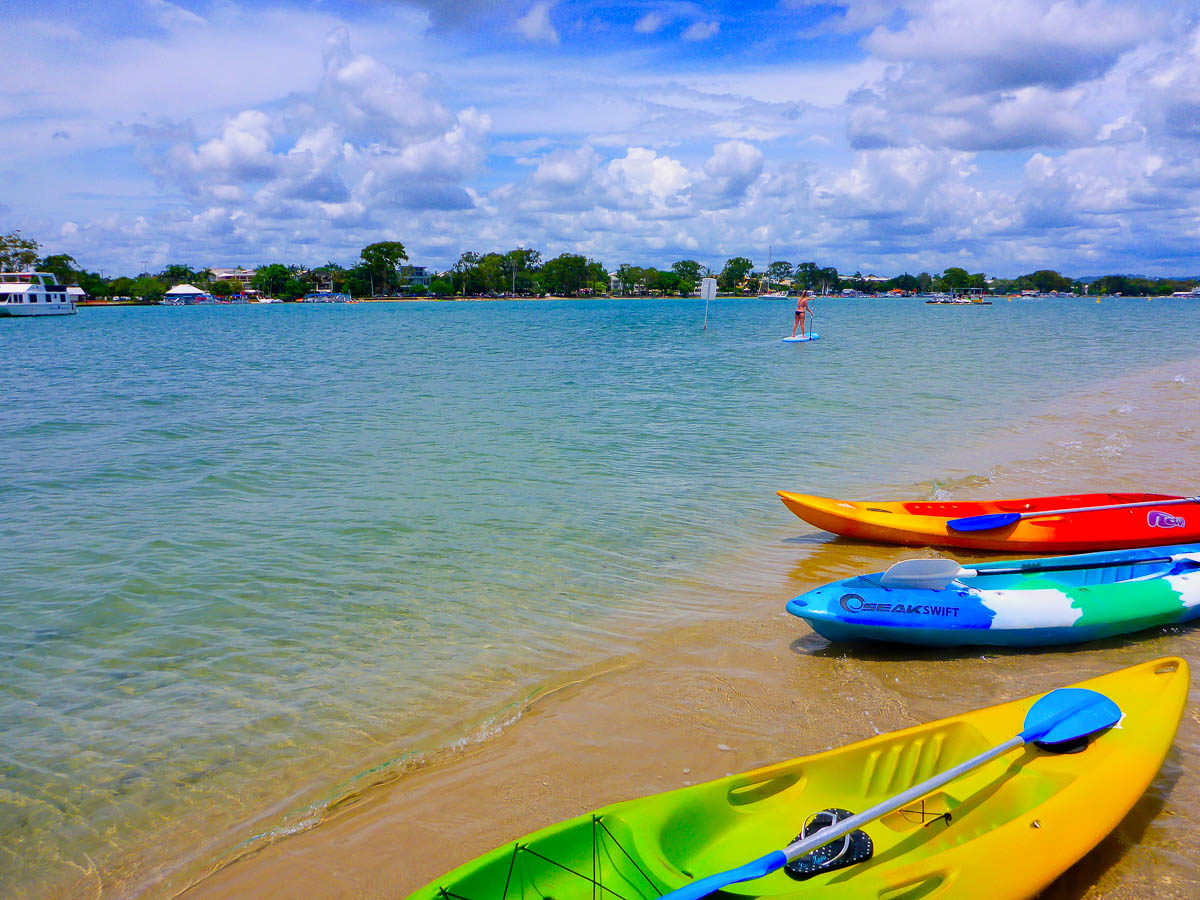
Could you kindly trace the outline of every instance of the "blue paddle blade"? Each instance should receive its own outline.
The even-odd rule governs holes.
[[[1026,742],[1034,741],[1047,744],[1056,744],[1078,739],[1115,725],[1123,717],[1120,708],[1111,700],[1098,692],[1079,688],[1063,688],[1051,692],[1037,701],[1026,715],[1021,736]]]
[[[988,530],[1008,526],[1020,520],[1021,516],[1017,513],[998,513],[948,520],[947,525],[951,530],[966,532]]]
[[[735,883],[757,879],[778,870],[787,864],[787,858],[783,851],[776,850],[757,859],[736,868],[702,878],[663,896],[660,900],[699,900],[722,888]]]

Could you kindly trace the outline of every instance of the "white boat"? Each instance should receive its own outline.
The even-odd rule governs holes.
[[[337,293],[330,291],[314,291],[305,295],[300,302],[307,303],[350,303],[355,302],[349,294],[343,293]]]
[[[72,295],[65,286],[59,286],[52,274],[36,272],[16,273],[0,272],[0,316],[70,315],[76,313],[76,306]]]
[[[784,290],[771,291],[769,273],[771,265],[771,248],[769,248],[768,259],[768,264],[762,280],[762,286],[757,298],[766,300],[783,299],[788,299],[788,292]]]
[[[211,294],[189,284],[179,284],[167,291],[161,301],[161,305],[170,306],[212,305],[217,303],[217,298]]]

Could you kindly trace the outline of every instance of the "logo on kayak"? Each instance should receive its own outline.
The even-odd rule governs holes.
[[[1147,513],[1147,522],[1150,527],[1155,528],[1181,528],[1186,526],[1186,520],[1182,517],[1174,516],[1157,510],[1153,510]]]
[[[841,596],[839,603],[844,610],[851,613],[866,612],[874,612],[910,615],[925,615],[958,618],[959,607],[942,606],[923,604],[887,603],[877,603],[867,601],[858,594],[849,593]]]

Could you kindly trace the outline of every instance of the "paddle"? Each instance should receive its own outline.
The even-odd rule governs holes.
[[[1122,716],[1120,709],[1112,700],[1094,691],[1077,688],[1065,688],[1050,692],[1037,701],[1026,715],[1021,732],[1003,743],[986,751],[864,811],[841,821],[812,835],[736,868],[702,878],[663,896],[660,900],[698,900],[717,890],[739,882],[760,878],[854,830],[869,822],[922,797],[941,786],[1009,751],[1032,741],[1052,745],[1080,739],[1116,724]]]
[[[1078,508],[1027,512],[1023,513],[998,513],[952,519],[947,522],[947,527],[952,530],[966,532],[989,530],[1004,527],[1026,518],[1151,506],[1162,506],[1200,502],[1200,496],[1192,497]]]
[[[956,579],[981,575],[1033,574],[1040,572],[1066,571],[1126,565],[1141,565],[1170,563],[1185,561],[1200,564],[1200,552],[1189,552],[1167,556],[1049,565],[1041,565],[1038,560],[1017,566],[989,567],[981,569],[963,568],[955,560],[944,558],[925,558],[903,560],[892,565],[880,578],[880,584],[887,588],[896,588],[942,590]]]

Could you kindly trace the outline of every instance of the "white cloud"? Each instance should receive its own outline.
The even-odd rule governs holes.
[[[1156,19],[1137,9],[1098,0],[1054,0],[1011,0],[1002,4],[979,3],[972,0],[937,0],[914,8],[903,27],[893,30],[882,24],[863,40],[864,47],[880,58],[900,62],[926,61],[944,73],[947,84],[965,92],[1013,89],[1035,85],[1061,89],[1102,75],[1120,56],[1154,31]]]
[[[646,14],[637,20],[634,26],[634,31],[639,34],[651,34],[660,30],[665,23],[663,16],[658,13],[651,12]]]
[[[686,41],[697,42],[707,40],[718,34],[720,30],[719,22],[711,21],[706,22],[700,21],[692,24],[682,33],[682,38]]]
[[[270,132],[270,119],[262,112],[248,109],[227,120],[221,137],[204,142],[194,151],[189,148],[179,147],[174,159],[183,167],[210,182],[225,184],[242,181],[262,180],[270,177],[278,169],[279,161],[272,151],[274,142]]]
[[[762,173],[765,160],[764,154],[755,146],[744,141],[734,140],[718,144],[704,166],[705,173],[711,181],[712,193],[720,200],[726,203],[736,202],[745,194],[747,189]]]
[[[1144,0],[1020,0],[992,7],[962,0],[790,2],[798,29],[779,28],[796,52],[730,63],[711,47],[680,45],[678,31],[733,40],[738,24],[685,1],[642,4],[635,20],[601,3],[581,12],[565,3],[426,0],[372,6],[370,19],[329,7],[255,9],[221,2],[184,8],[149,0],[129,7],[138,27],[99,40],[71,14],[18,24],[27,41],[11,49],[0,116],[19,121],[22,140],[0,148],[6,190],[0,228],[21,227],[94,267],[153,253],[158,261],[343,261],[401,221],[404,242],[434,265],[451,262],[463,250],[533,244],[549,256],[565,250],[648,263],[704,253],[707,264],[776,247],[776,256],[881,271],[944,267],[949,259],[975,270],[1014,274],[1029,263],[1154,271],[1153,261],[1194,260],[1200,221],[1200,41],[1194,0],[1164,12]],[[487,38],[519,20],[521,36],[534,43],[571,42],[571,53],[532,52],[518,41]],[[798,25],[822,30],[842,59],[813,61]],[[255,34],[254,54],[224,36]]]
[[[690,185],[691,177],[686,168],[678,161],[666,156],[660,156],[649,148],[631,147],[623,158],[611,161],[606,170],[617,184],[633,194],[648,195],[659,202],[666,201]]]
[[[595,150],[588,145],[574,150],[557,150],[547,155],[540,161],[530,179],[536,187],[557,193],[579,190],[592,180],[599,165],[599,157]]]
[[[533,5],[526,14],[518,19],[515,24],[516,28],[528,41],[536,43],[546,43],[555,45],[559,44],[559,35],[550,19],[550,11],[555,4],[551,2],[538,2]]]

